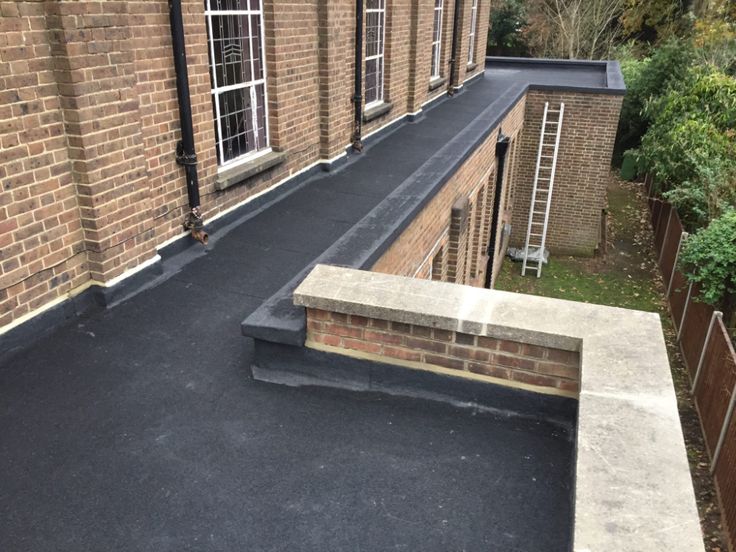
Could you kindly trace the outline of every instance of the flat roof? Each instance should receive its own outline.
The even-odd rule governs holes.
[[[567,538],[565,499],[572,447],[570,434],[543,422],[493,416],[430,402],[316,389],[292,389],[255,382],[246,376],[252,345],[240,336],[240,321],[258,311],[288,327],[294,311],[279,311],[278,293],[320,259],[341,259],[347,264],[367,263],[402,226],[524,92],[526,84],[493,77],[492,68],[453,99],[439,101],[416,122],[398,126],[335,172],[319,174],[274,200],[211,235],[211,246],[183,267],[181,257],[166,260],[157,283],[112,309],[73,319],[29,348],[0,361],[0,529],[5,547],[35,550],[125,549],[148,550],[231,550],[239,545],[268,550],[356,550],[370,541],[372,550],[399,547],[447,552],[448,544],[486,550],[490,541],[504,543],[504,550],[554,549]]]

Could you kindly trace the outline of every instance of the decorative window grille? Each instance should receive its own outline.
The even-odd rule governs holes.
[[[469,38],[468,55],[468,64],[472,64],[474,62],[476,43],[477,16],[478,8],[478,0],[472,0],[471,15],[471,21]]]
[[[441,46],[442,30],[443,8],[444,0],[435,0],[432,49],[431,66],[431,78],[437,78],[441,76]]]
[[[215,124],[218,162],[220,166],[228,166],[248,159],[268,149],[269,137],[267,103],[264,31],[262,0],[205,0],[205,8],[210,56],[211,89]]]
[[[366,8],[366,42],[365,95],[366,107],[381,103],[384,98],[384,52],[385,36],[386,0],[368,0]]]

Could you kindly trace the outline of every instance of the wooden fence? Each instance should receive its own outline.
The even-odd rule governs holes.
[[[711,460],[711,469],[721,505],[724,524],[731,552],[736,552],[736,416],[733,411],[736,400],[736,353],[720,312],[697,300],[697,286],[690,285],[677,267],[680,250],[687,236],[676,210],[668,203],[651,196],[651,187],[647,187],[655,245],[660,268],[667,286],[666,292],[681,351],[691,380],[693,397],[699,415],[706,444]]]

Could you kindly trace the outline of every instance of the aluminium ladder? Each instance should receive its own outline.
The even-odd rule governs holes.
[[[543,115],[535,174],[525,243],[523,255],[522,275],[525,275],[528,265],[537,262],[536,267],[530,266],[537,271],[537,277],[541,276],[544,254],[555,175],[557,164],[560,138],[564,112],[564,103],[560,104],[559,110],[549,109],[549,102],[546,101]],[[536,255],[530,255],[530,249],[536,249]],[[550,140],[553,135],[554,141]]]

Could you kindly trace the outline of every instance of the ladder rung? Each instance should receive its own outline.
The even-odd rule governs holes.
[[[544,158],[554,159],[554,156],[552,155],[542,155],[539,157]]]
[[[548,113],[558,113],[561,111],[559,110],[552,110],[548,109],[547,112]]]
[[[544,234],[533,233],[528,234],[531,236],[535,236],[542,237],[543,235]]]
[[[533,214],[546,214],[546,212],[544,211],[533,211]]]

